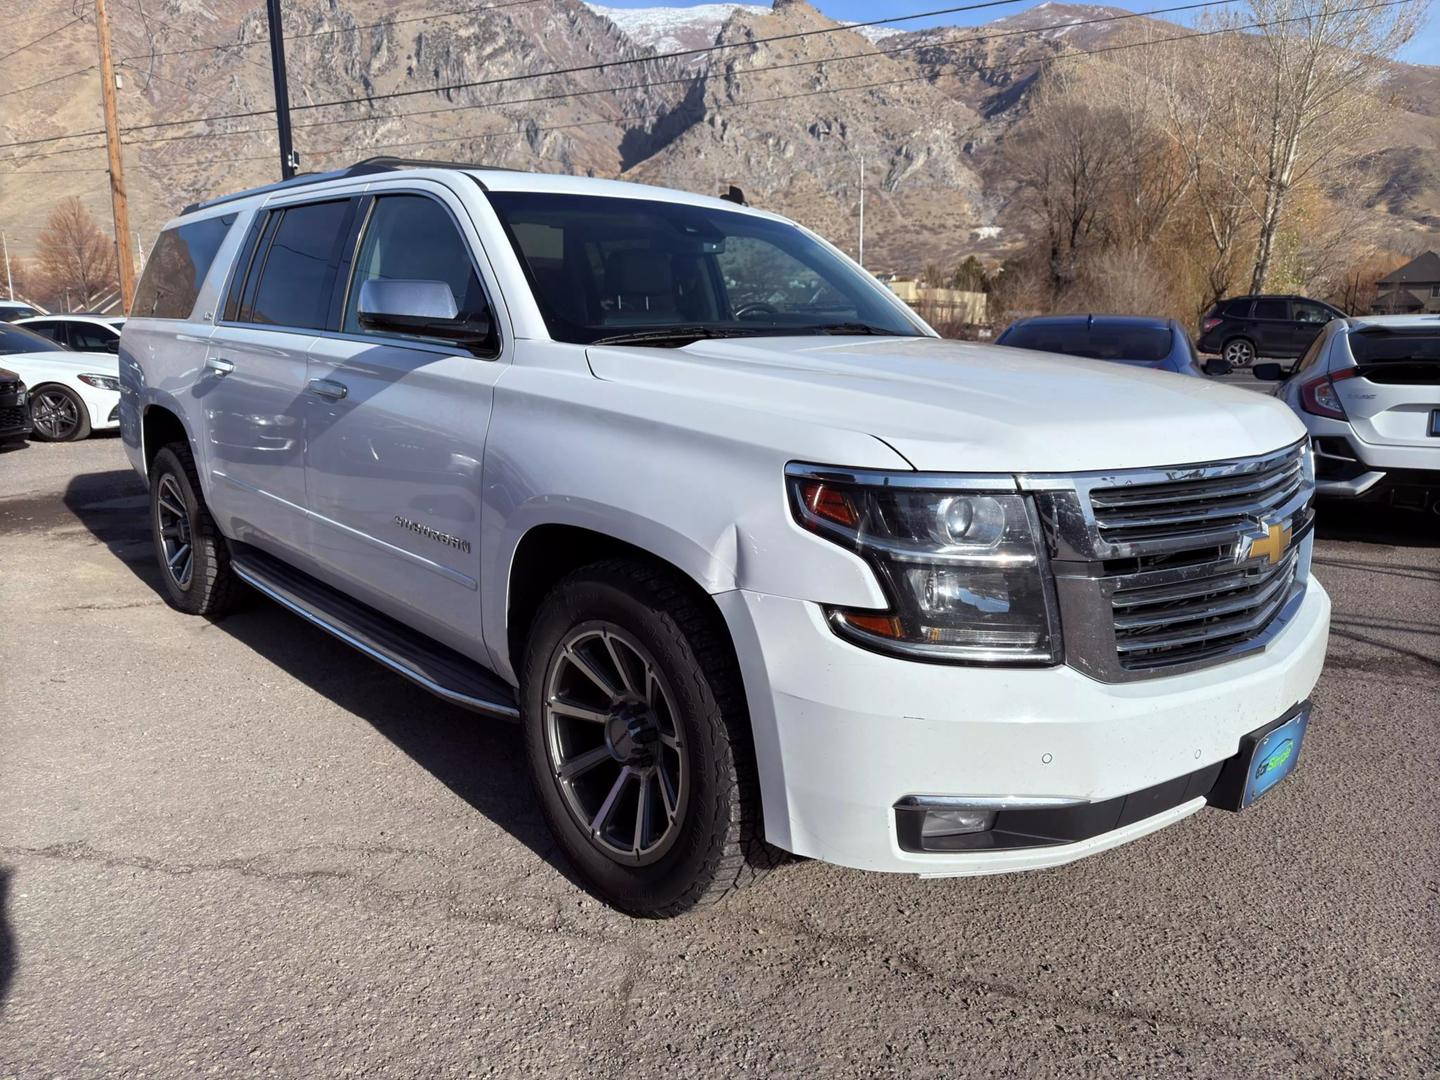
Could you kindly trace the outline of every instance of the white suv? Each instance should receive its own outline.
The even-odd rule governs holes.
[[[1320,495],[1385,503],[1405,508],[1440,513],[1440,315],[1397,315],[1336,319],[1329,325],[1290,372],[1275,363],[1256,366],[1256,378],[1285,381],[1274,392],[1294,410],[1310,431],[1317,461],[1317,488]]]
[[[160,235],[121,341],[123,441],[151,488],[153,530],[169,600],[182,611],[217,616],[243,581],[445,699],[520,722],[539,799],[562,847],[599,894],[629,912],[669,915],[720,897],[791,852],[860,868],[928,875],[980,874],[1061,864],[1144,835],[1211,804],[1239,810],[1294,767],[1325,650],[1330,601],[1310,575],[1312,470],[1303,427],[1279,402],[1245,391],[1068,357],[942,341],[896,298],[821,238],[779,217],[720,200],[616,182],[379,160],[191,207]]]

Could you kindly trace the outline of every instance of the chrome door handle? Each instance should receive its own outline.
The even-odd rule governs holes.
[[[234,363],[227,359],[220,357],[208,357],[205,362],[206,368],[218,376],[224,376],[233,372],[235,367]]]
[[[344,384],[328,379],[317,379],[309,381],[307,388],[310,393],[328,400],[337,401],[347,397],[348,389]]]

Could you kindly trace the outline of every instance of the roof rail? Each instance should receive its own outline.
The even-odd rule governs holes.
[[[240,191],[187,205],[182,209],[182,215],[251,196],[311,185],[327,181],[412,168],[439,168],[463,170],[497,170],[497,167],[468,163],[383,156],[376,156],[356,162],[344,168],[321,173],[304,173],[287,180]]]

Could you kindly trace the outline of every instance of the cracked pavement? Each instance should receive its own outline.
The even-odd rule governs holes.
[[[1422,1076],[1440,1072],[1440,833],[1435,726],[1440,700],[1440,527],[1435,520],[1324,506],[1315,569],[1335,598],[1335,632],[1301,766],[1281,788],[1241,816],[1207,810],[1165,831],[1071,866],[1022,875],[924,882],[794,862],[722,907],[669,923],[633,921],[600,905],[575,884],[548,838],[521,770],[518,730],[452,709],[262,599],[217,625],[176,614],[157,595],[141,487],[113,436],[74,445],[35,445],[0,457],[0,1078],[228,1075],[667,1076]]]

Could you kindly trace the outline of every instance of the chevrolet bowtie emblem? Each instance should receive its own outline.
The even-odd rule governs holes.
[[[1256,558],[1264,558],[1272,565],[1279,563],[1289,548],[1292,538],[1292,529],[1288,523],[1263,526],[1266,531],[1258,535],[1248,534],[1242,535],[1237,544],[1235,555],[1235,563],[1241,563]]]

